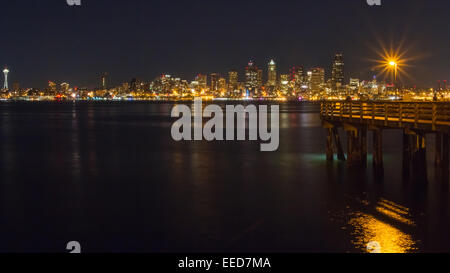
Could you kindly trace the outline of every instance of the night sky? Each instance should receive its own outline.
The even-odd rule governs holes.
[[[3,29],[0,47],[0,64],[10,69],[10,82],[20,82],[21,87],[45,87],[48,81],[67,82],[76,86],[97,87],[103,72],[110,73],[112,85],[126,82],[135,77],[146,82],[164,73],[190,80],[198,73],[225,73],[230,69],[237,69],[241,75],[247,62],[252,59],[265,70],[269,59],[274,57],[281,73],[288,73],[289,66],[302,65],[307,69],[317,66],[324,67],[329,77],[332,55],[337,51],[344,53],[346,65],[346,82],[350,76],[367,79],[376,72],[369,71],[373,63],[367,60],[377,56],[373,48],[380,48],[379,40],[387,45],[403,43],[409,57],[418,57],[407,70],[413,79],[404,78],[405,83],[421,86],[434,86],[437,80],[450,79],[450,0],[382,0],[382,7],[367,6],[366,0],[310,0],[283,1],[277,0],[239,1],[205,0],[201,1],[147,0],[82,0],[82,7],[69,7],[65,0],[17,0],[2,2],[0,19]]]

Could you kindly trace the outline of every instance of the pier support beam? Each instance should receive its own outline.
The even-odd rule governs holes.
[[[348,166],[352,167],[354,166],[358,166],[360,162],[360,156],[358,153],[358,132],[356,131],[347,131],[347,139],[348,145],[347,162]]]
[[[403,174],[407,177],[405,178],[409,178],[411,170],[411,160],[412,156],[411,133],[407,130],[403,130],[403,150],[402,148],[403,154]]]
[[[326,157],[328,161],[332,161],[334,160],[333,143],[333,130],[332,128],[328,128],[327,131],[327,142],[326,153]]]
[[[327,137],[326,156],[328,161],[333,161],[334,159],[334,154],[336,151],[337,155],[337,158],[341,161],[345,161],[346,159],[343,148],[341,142],[341,140],[338,129],[334,124],[327,122],[323,122],[323,126],[327,131]]]
[[[381,129],[376,129],[374,130],[373,131],[373,163],[375,168],[380,169],[378,168],[383,168],[383,134]]]
[[[367,145],[367,128],[365,127],[360,129],[360,136],[361,154],[362,159],[361,157],[363,167],[367,167],[367,156],[368,152]]]
[[[449,146],[449,142],[450,134],[444,134],[443,137],[443,145],[442,162],[443,176],[444,182],[448,183],[449,181],[449,171],[450,167],[449,162],[450,155],[448,154],[450,153]]]
[[[363,152],[362,145],[363,147],[362,138],[362,131],[361,129],[349,124],[344,124],[344,128],[347,133],[348,148],[347,159],[347,165],[350,167],[359,167],[363,166]]]
[[[423,132],[417,132],[415,136],[414,137],[414,142],[413,157],[412,155],[413,161],[413,166],[414,176],[416,180],[427,181],[427,172],[426,149],[426,134]]]
[[[333,132],[335,143],[337,150],[337,154],[338,160],[343,161],[347,160],[346,159],[339,134],[339,131],[336,129],[338,128],[333,128]]]
[[[440,166],[442,163],[442,133],[437,132],[435,135],[435,164],[436,166]]]

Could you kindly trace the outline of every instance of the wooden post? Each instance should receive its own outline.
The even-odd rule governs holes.
[[[373,143],[374,147],[373,148],[373,163],[375,167],[379,168],[383,166],[383,156],[382,152],[383,148],[382,149],[383,144],[382,135],[382,131],[381,129],[377,129],[373,131]]]
[[[436,166],[440,166],[442,163],[442,133],[437,132],[435,135],[435,164]]]
[[[384,125],[387,126],[388,124],[388,117],[389,117],[388,113],[389,107],[388,109],[388,105],[386,102],[384,105]]]
[[[348,150],[347,157],[347,164],[350,168],[351,167],[361,166],[362,161],[361,154],[362,156],[361,149],[361,143],[360,136],[361,132],[360,128],[354,126],[350,124],[344,124],[344,130],[347,131]]]
[[[449,181],[449,168],[450,170],[449,161],[449,157],[450,159],[449,152],[450,154],[449,147],[449,142],[450,134],[444,134],[443,137],[443,155],[442,159],[443,173],[443,180],[448,183]]]
[[[335,145],[337,149],[337,154],[338,160],[343,161],[347,160],[346,159],[343,148],[342,149],[341,139],[340,141],[339,131],[336,129],[338,128],[333,128],[333,132],[335,143]]]
[[[360,100],[359,105],[360,117],[360,121],[362,124],[364,117],[363,104]]]
[[[332,128],[328,128],[327,131],[328,132],[327,136],[327,140],[326,155],[328,161],[332,161],[334,160],[333,143],[333,130]]]
[[[427,179],[427,165],[427,148],[426,135],[424,132],[422,135],[421,133],[420,146],[421,144],[420,151],[420,155],[422,168],[424,181],[428,180]]]
[[[419,104],[417,103],[415,103],[415,126],[416,130],[418,128],[419,116]]]
[[[348,147],[347,162],[348,166],[351,167],[357,166],[359,161],[358,156],[358,132],[356,131],[351,130],[347,132]]]
[[[410,134],[407,133],[406,130],[403,130],[403,174],[408,177],[409,177],[410,173],[411,159],[411,138]]]
[[[361,157],[361,162],[363,167],[367,167],[367,128],[365,127],[360,129],[360,139]]]
[[[372,126],[375,122],[375,103],[372,102],[371,104],[372,106],[372,110],[371,108],[372,112],[371,110],[372,114],[371,112],[372,116]]]
[[[404,104],[400,103],[399,118],[399,126],[401,129],[403,122],[403,105]]]
[[[438,115],[437,111],[437,107],[436,103],[433,103],[432,110],[432,129],[433,131],[436,130],[437,115]]]
[[[350,119],[354,118],[353,117],[353,107],[352,102],[349,102],[349,106],[350,110],[349,109],[350,113]]]
[[[427,173],[426,150],[426,137],[425,133],[421,132],[418,132],[415,136],[415,145],[413,155],[413,166],[414,176],[416,180],[423,181],[425,182],[427,179]]]

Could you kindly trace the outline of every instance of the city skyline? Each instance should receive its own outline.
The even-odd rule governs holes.
[[[329,65],[324,67],[316,66],[306,67],[302,65],[293,65],[281,68],[275,58],[267,58],[268,62],[258,68],[258,65],[251,58],[246,65],[238,69],[234,69],[238,66],[233,66],[234,68],[226,70],[224,74],[209,71],[204,73],[192,72],[192,77],[182,78],[171,73],[160,73],[156,76],[152,78],[139,79],[135,76],[130,79],[125,79],[119,75],[111,85],[111,78],[108,72],[96,73],[100,78],[100,83],[99,81],[89,86],[83,86],[76,83],[71,83],[78,88],[86,88],[90,89],[101,88],[105,89],[120,85],[137,79],[142,82],[149,82],[153,81],[161,76],[168,75],[174,76],[180,78],[189,82],[198,80],[199,75],[206,77],[206,81],[211,89],[218,89],[219,81],[225,79],[227,84],[230,83],[230,72],[236,72],[235,77],[238,83],[241,82],[246,83],[253,81],[247,77],[253,77],[255,82],[245,88],[251,89],[257,86],[276,86],[282,75],[290,75],[288,80],[293,80],[296,73],[300,73],[303,81],[303,77],[307,78],[307,73],[314,73],[317,69],[321,69],[320,73],[324,84],[328,81],[332,89],[350,84],[353,79],[367,80],[368,81],[375,79],[393,84],[393,80],[388,73],[379,67],[373,68],[362,78],[358,78],[358,73],[351,75],[344,69],[345,65],[345,55],[341,52],[336,52],[330,59]],[[446,89],[447,79],[438,79],[428,86],[419,86],[414,82],[407,84],[403,81],[399,81],[399,85],[410,87],[419,87],[423,89],[432,88],[439,90],[441,88]],[[39,86],[26,86],[25,89],[44,89],[49,86],[46,84],[54,82],[64,84],[68,82],[65,79],[57,80],[52,79],[44,82]],[[10,66],[6,66],[3,72],[5,75],[3,89],[8,89],[8,82],[5,81],[10,77],[8,67]],[[248,75],[248,69],[254,66],[254,75]],[[302,72],[294,72],[295,69],[300,69]],[[13,81],[14,84],[21,84],[17,81]]]
[[[237,82],[248,82],[246,72],[249,66],[255,66],[255,81],[259,76],[262,85],[275,86],[279,79],[280,75],[292,74],[294,68],[302,68],[302,74],[319,67],[324,69],[324,77],[327,78],[333,79],[335,71],[336,54],[343,58],[344,53],[336,52],[333,57],[333,62],[330,61],[328,67],[312,66],[306,69],[304,65],[298,64],[287,65],[286,67],[280,67],[275,58],[267,58],[269,61],[259,66],[256,63],[252,58],[248,60],[247,65],[243,63],[240,68],[236,65],[229,69],[224,74],[205,70],[201,73],[195,71],[191,72],[192,76],[184,79],[185,80],[199,80],[195,79],[200,75],[203,75],[207,77],[208,83],[212,77],[217,77],[217,81],[219,77],[229,78],[229,73],[233,71],[237,73]],[[112,81],[108,72],[97,73],[100,78],[100,85],[98,81],[89,86],[82,86],[76,83],[74,85],[78,87],[97,88],[99,87],[106,88],[108,82]],[[58,82],[65,83],[65,79],[56,80],[51,77],[51,79],[43,81],[40,86],[28,86],[25,88],[46,88],[48,82]],[[153,77],[138,79],[141,81],[151,81],[162,75],[171,75],[179,77],[170,72],[166,71],[158,74]],[[118,85],[136,78],[135,76],[127,80],[118,74],[115,79],[116,85]],[[338,81],[342,84],[354,77],[350,75],[347,80],[342,69],[339,70],[340,80]],[[369,74],[369,79],[377,75],[377,70],[372,70]],[[258,70],[262,71],[262,74],[258,75]],[[110,88],[113,86],[108,86]]]
[[[0,53],[0,64],[15,68],[10,82],[20,82],[22,86],[43,88],[48,81],[75,83],[79,86],[94,87],[98,82],[98,73],[108,72],[110,83],[116,85],[133,78],[151,80],[163,73],[177,75],[182,78],[190,79],[198,73],[204,74],[217,73],[225,76],[230,69],[239,70],[250,59],[262,67],[272,58],[276,60],[280,73],[287,74],[292,66],[322,67],[329,71],[329,59],[337,50],[346,56],[346,66],[345,77],[369,78],[373,75],[370,59],[378,58],[375,50],[382,45],[404,46],[410,56],[422,56],[409,71],[412,79],[405,79],[405,83],[425,87],[435,86],[437,81],[447,79],[450,71],[447,61],[450,57],[445,45],[449,39],[447,34],[449,3],[443,2],[427,5],[420,0],[387,2],[378,7],[367,5],[366,1],[339,2],[323,0],[312,3],[278,3],[252,5],[252,0],[239,5],[234,1],[207,3],[196,1],[185,2],[132,1],[124,7],[121,3],[102,1],[84,1],[80,7],[69,7],[65,1],[52,0],[44,3],[31,3],[25,6],[14,3],[5,3],[5,15],[0,19],[8,29]],[[15,18],[14,14],[20,14],[28,18],[27,22],[36,22],[31,25]],[[99,12],[107,5],[111,15]],[[438,30],[434,25],[442,25]]]

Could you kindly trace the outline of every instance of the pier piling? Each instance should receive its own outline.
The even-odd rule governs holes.
[[[376,168],[379,168],[383,166],[383,138],[382,136],[383,134],[381,129],[377,129],[373,130],[373,163]]]
[[[406,102],[358,101],[326,101],[321,103],[321,116],[324,126],[327,130],[327,160],[333,160],[335,150],[339,160],[346,160],[338,129],[342,127],[347,134],[347,166],[352,167],[367,167],[367,129],[373,132],[373,165],[376,172],[383,170],[383,131],[387,129],[403,129],[403,145],[402,149],[403,157],[403,173],[409,176],[412,171],[416,180],[427,181],[427,134],[434,134],[436,139],[435,150],[435,165],[442,170],[444,179],[448,182],[449,170],[450,107],[450,103]]]

